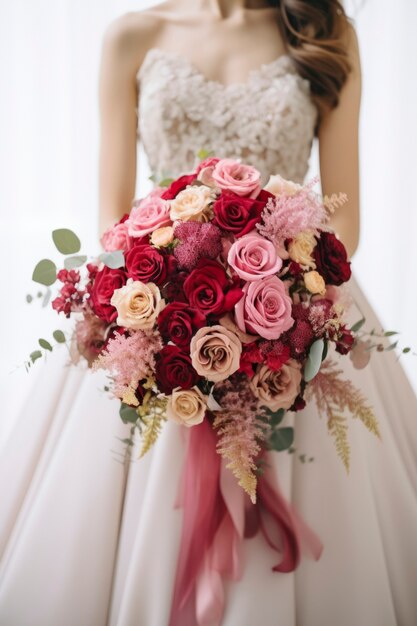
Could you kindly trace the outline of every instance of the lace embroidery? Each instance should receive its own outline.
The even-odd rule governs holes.
[[[303,182],[307,169],[318,111],[311,99],[309,82],[298,75],[292,60],[288,55],[284,55],[251,71],[246,82],[226,85],[206,78],[190,61],[181,55],[156,48],[150,48],[137,74],[139,92],[137,109],[138,115],[137,139],[142,141],[152,171],[158,179],[177,176],[194,168],[198,160],[196,153],[203,148],[219,156],[239,158],[259,168],[265,183],[271,173],[278,173],[297,182]]]

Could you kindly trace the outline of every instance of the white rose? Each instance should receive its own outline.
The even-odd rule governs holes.
[[[212,189],[205,185],[190,185],[179,193],[175,199],[171,200],[170,217],[172,221],[178,220],[185,221],[207,221],[208,217],[208,209],[209,205],[214,199],[214,193]]]
[[[284,193],[287,195],[294,195],[302,189],[302,186],[298,184],[283,178],[279,175],[271,175],[266,186],[263,188],[276,196]]]
[[[178,387],[173,390],[171,396],[169,396],[166,412],[167,417],[178,423],[189,427],[201,423],[204,419],[207,407],[207,397],[202,394],[203,393],[195,386],[190,389],[185,390]]]
[[[118,313],[117,324],[124,327],[136,330],[148,330],[153,328],[157,317],[164,305],[158,286],[151,282],[146,284],[140,281],[135,281],[129,278],[125,286],[115,291],[111,299],[111,304],[116,307]]]

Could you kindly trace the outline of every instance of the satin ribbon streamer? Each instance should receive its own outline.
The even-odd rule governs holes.
[[[185,462],[176,505],[183,508],[182,535],[169,626],[218,626],[222,620],[224,608],[223,578],[239,580],[242,573],[242,558],[243,538],[253,536],[260,529],[269,545],[282,555],[280,562],[272,568],[275,572],[293,572],[299,563],[302,545],[314,559],[319,560],[323,547],[319,539],[287,501],[281,492],[274,472],[266,462],[264,473],[258,478],[257,503],[253,505],[216,450],[217,437],[208,421],[204,420],[200,425],[190,428]]]

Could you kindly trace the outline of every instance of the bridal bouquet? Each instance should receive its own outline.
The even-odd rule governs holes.
[[[58,250],[66,255],[63,270],[46,258],[36,266],[33,279],[45,285],[61,282],[60,292],[51,303],[56,312],[75,318],[71,352],[85,359],[93,369],[103,368],[109,374],[109,389],[121,402],[120,417],[142,436],[142,455],[153,445],[166,419],[193,429],[205,421],[217,436],[217,449],[254,503],[260,471],[262,450],[292,450],[294,428],[281,425],[286,411],[300,411],[308,400],[316,399],[319,411],[326,416],[330,434],[335,437],[336,449],[348,469],[347,413],[363,421],[367,428],[378,436],[378,423],[362,394],[348,381],[340,379],[335,363],[325,358],[331,346],[342,356],[360,347],[359,329],[364,320],[349,328],[344,318],[348,302],[343,286],[352,274],[344,245],[328,227],[330,204],[344,201],[342,195],[326,202],[313,189],[313,184],[301,186],[276,175],[261,189],[259,170],[238,160],[209,157],[203,160],[194,171],[175,180],[165,180],[143,199],[133,201],[132,210],[104,234],[101,241],[105,252],[91,261],[81,254],[78,236],[65,229],[54,231],[53,237]],[[63,331],[53,333],[57,342],[65,342]],[[43,350],[53,349],[49,341],[39,340]],[[39,350],[32,353],[30,363],[42,356]]]

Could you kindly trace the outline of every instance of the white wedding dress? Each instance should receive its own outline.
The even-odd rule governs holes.
[[[168,422],[154,449],[138,462],[136,448],[131,463],[123,463],[124,444],[118,439],[129,435],[118,415],[118,402],[104,393],[105,375],[67,365],[64,350],[32,370],[33,390],[0,459],[1,524],[0,622],[2,626],[163,626],[168,624],[180,539],[182,511],[173,507],[184,454],[184,444],[180,427]],[[357,419],[350,422],[351,470],[348,476],[314,404],[296,415],[296,454],[274,454],[275,467],[283,491],[325,545],[319,562],[304,557],[295,573],[272,573],[277,557],[260,534],[244,541],[245,570],[240,582],[227,582],[224,626],[411,626],[417,625],[417,400],[394,353],[373,354],[368,368],[356,371],[347,356],[339,360],[345,374],[367,395],[379,420],[381,441],[369,433]],[[193,167],[198,149],[211,150],[219,156],[239,157],[259,168],[265,180],[270,172],[301,182],[306,174],[316,114],[307,83],[296,74],[291,58],[284,56],[251,72],[246,83],[227,86],[208,80],[182,56],[151,48],[139,72],[139,133],[151,166],[158,176],[177,176]],[[354,277],[349,284],[355,303],[352,322],[365,314],[368,328],[381,326]],[[302,464],[297,453],[315,458],[312,462]]]

